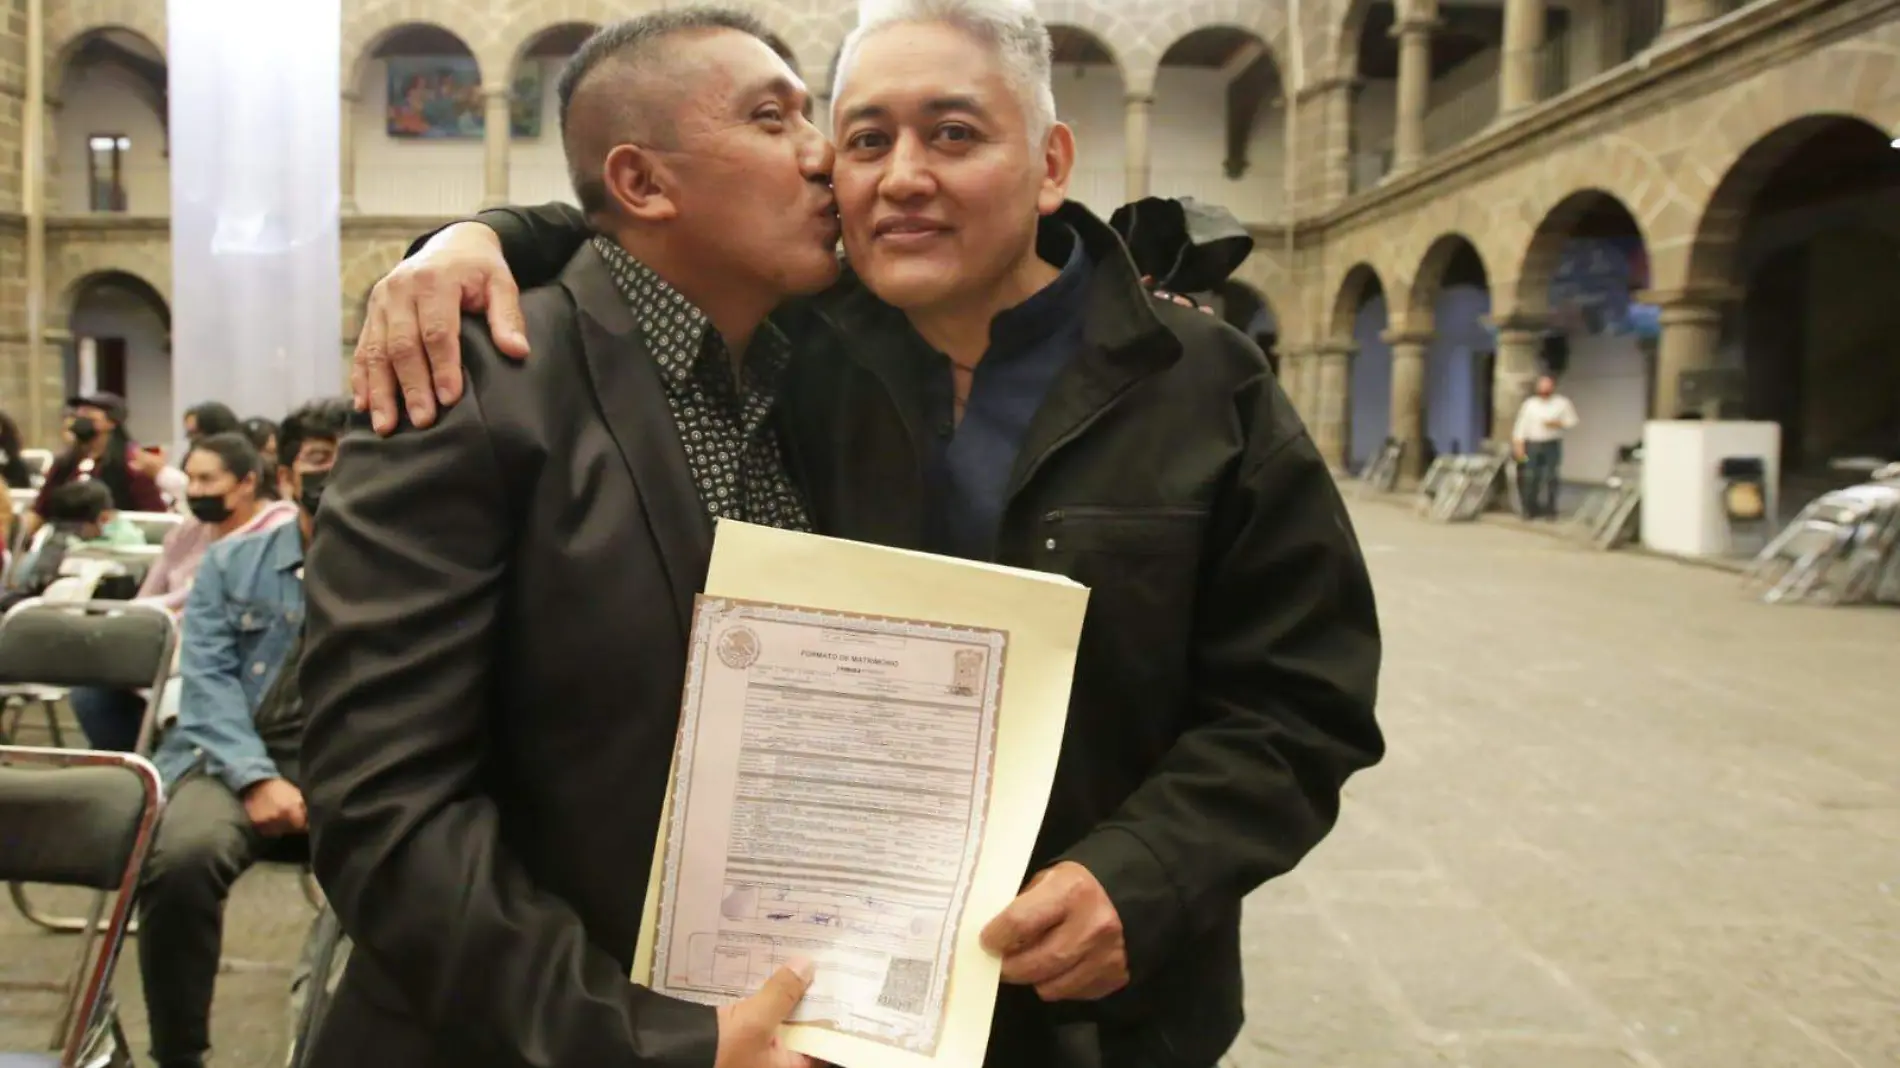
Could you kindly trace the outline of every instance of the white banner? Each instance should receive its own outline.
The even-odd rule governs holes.
[[[172,342],[172,427],[178,427],[185,409],[204,400],[223,400],[241,416],[279,418],[309,398],[342,393],[339,219],[340,0],[169,0],[168,49],[173,273]]]

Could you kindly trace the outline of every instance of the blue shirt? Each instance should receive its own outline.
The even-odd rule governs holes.
[[[935,447],[928,461],[930,549],[937,553],[975,560],[992,561],[1013,468],[1031,423],[1056,378],[1083,345],[1083,311],[1093,266],[1074,230],[1065,228],[1070,245],[1058,277],[1023,303],[998,314],[991,324],[989,349],[976,366],[961,422],[955,421],[953,369],[947,355],[934,354],[939,365],[930,377],[930,410],[936,423]]]
[[[183,612],[180,660],[181,691],[178,720],[166,734],[154,761],[167,784],[175,783],[202,755],[207,773],[215,775],[235,792],[280,774],[255,726],[254,713],[281,669],[303,623],[305,603],[301,577],[304,550],[300,523],[290,521],[269,530],[219,540],[209,548],[195,577]]]

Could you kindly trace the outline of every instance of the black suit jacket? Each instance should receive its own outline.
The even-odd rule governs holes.
[[[718,1038],[714,1010],[658,996],[628,980],[677,724],[691,606],[708,564],[712,530],[695,492],[654,363],[600,256],[589,246],[578,253],[555,285],[527,293],[523,305],[535,358],[521,363],[498,356],[481,321],[465,320],[461,340],[469,393],[429,431],[350,435],[329,480],[307,564],[308,638],[300,676],[309,717],[304,752],[316,874],[356,946],[338,997],[312,1050],[314,1068],[711,1066]]]

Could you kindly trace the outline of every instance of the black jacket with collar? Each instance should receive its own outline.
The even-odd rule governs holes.
[[[1196,1068],[1214,1063],[1241,1025],[1241,899],[1265,881],[1291,870],[1334,824],[1346,777],[1380,759],[1384,746],[1373,713],[1381,648],[1375,606],[1363,559],[1330,474],[1257,347],[1217,318],[1148,295],[1117,234],[1082,207],[1069,203],[1043,225],[1073,227],[1095,265],[1086,302],[1085,345],[1056,379],[1016,459],[998,541],[997,562],[1064,574],[1092,588],[1062,756],[1030,872],[1065,858],[1083,863],[1109,891],[1124,924],[1132,984],[1103,1002],[1043,1006],[1025,989],[1005,988],[988,1065],[1045,1068],[1045,1038],[1070,1023],[1095,1024],[1103,1063]],[[798,349],[781,412],[794,466],[826,534],[919,549],[926,533],[923,462],[934,429],[924,382],[934,355],[902,318],[849,275],[835,289],[780,316]],[[560,207],[485,213],[526,286],[581,238],[579,215]]]

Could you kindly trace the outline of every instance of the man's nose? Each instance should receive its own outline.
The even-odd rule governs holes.
[[[904,134],[897,138],[886,158],[886,165],[879,192],[888,199],[901,200],[927,195],[934,189],[934,180],[925,146],[914,135]]]
[[[835,157],[834,149],[830,141],[818,127],[807,120],[802,130],[799,157],[801,170],[807,179],[814,181],[830,181]]]

